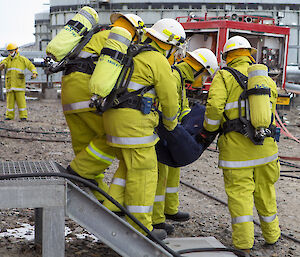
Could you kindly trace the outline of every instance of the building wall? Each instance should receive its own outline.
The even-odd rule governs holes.
[[[44,51],[47,42],[40,43],[42,39],[50,39],[54,37],[69,19],[75,15],[82,6],[88,5],[92,7],[99,13],[99,24],[110,24],[109,17],[112,12],[116,11],[120,11],[124,13],[133,13],[142,17],[148,27],[161,18],[175,18],[179,16],[183,16],[194,15],[200,17],[204,17],[207,12],[207,16],[219,16],[236,14],[239,15],[245,14],[252,15],[266,16],[275,18],[278,25],[287,26],[291,28],[290,46],[289,51],[288,63],[300,65],[300,19],[299,15],[300,11],[300,0],[294,0],[292,4],[286,4],[290,1],[275,0],[245,1],[241,4],[239,0],[224,0],[218,3],[212,0],[190,0],[187,2],[172,0],[155,0],[144,2],[133,0],[112,0],[108,1],[94,0],[50,0],[50,6],[49,23],[47,27],[47,20],[40,19],[36,29],[36,43],[39,47],[41,44]]]

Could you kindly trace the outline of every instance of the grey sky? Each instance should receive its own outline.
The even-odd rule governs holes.
[[[34,17],[35,13],[41,12],[49,10],[49,5],[43,5],[44,3],[49,4],[49,0],[0,0],[0,48],[5,47],[7,43],[13,42],[19,45],[30,43],[35,41],[34,34]]]

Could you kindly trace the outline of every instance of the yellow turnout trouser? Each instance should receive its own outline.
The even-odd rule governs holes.
[[[158,162],[158,181],[153,212],[153,224],[157,224],[165,222],[165,213],[172,215],[178,213],[179,199],[178,193],[180,178],[180,168],[174,168]]]
[[[228,205],[232,220],[232,238],[234,246],[239,249],[249,249],[253,247],[254,241],[253,208],[253,199],[254,197],[255,206],[260,217],[262,233],[267,243],[273,243],[277,241],[280,235],[279,220],[278,222],[277,212],[276,197],[274,183],[278,180],[280,170],[279,163],[277,160],[264,165],[251,168],[239,169],[223,169],[225,188],[228,199]]]
[[[108,185],[103,181],[105,169],[110,166],[115,156],[114,149],[106,144],[106,139],[103,127],[103,120],[101,116],[93,112],[82,112],[80,113],[65,114],[66,119],[71,132],[72,144],[75,156],[70,165],[72,169],[78,173],[81,176],[88,179],[94,179],[98,182],[98,186],[105,191],[108,191]],[[93,191],[98,200],[104,200],[105,198],[100,193]]]
[[[157,224],[165,222],[165,217],[164,213],[165,207],[165,200],[166,194],[165,196],[166,191],[167,181],[169,170],[169,166],[166,165],[159,162],[158,163],[158,180],[156,192],[154,205],[153,210],[152,220],[153,224]]]
[[[108,193],[121,204],[131,213],[145,226],[151,231],[153,229],[152,224],[152,213],[157,183],[157,162],[155,149],[154,145],[149,147],[139,148],[116,148],[116,155],[119,160],[119,167],[115,174]],[[104,201],[104,206],[114,211],[119,211],[107,200]],[[138,226],[127,217],[127,221],[134,227],[142,233],[145,234]]]
[[[164,213],[167,214],[172,215],[177,213],[178,212],[179,200],[179,193],[178,195],[180,180],[180,168],[169,167],[169,171],[167,181],[166,191],[165,208]]]
[[[24,91],[10,91],[6,93],[7,95],[7,103],[6,118],[13,119],[14,119],[15,113],[15,102],[16,102],[18,107],[19,113],[19,118],[27,118],[27,111],[25,95],[25,88]]]

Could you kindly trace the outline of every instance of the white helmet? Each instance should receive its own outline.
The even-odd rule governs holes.
[[[171,45],[180,46],[185,42],[186,36],[184,29],[180,23],[174,19],[169,18],[165,18],[158,21],[150,28],[146,28],[146,32],[163,42]]]
[[[117,12],[111,14],[110,19],[111,23],[113,23],[118,19],[121,17],[123,17],[131,23],[136,30],[138,36],[140,40],[142,36],[145,28],[144,22],[143,22],[142,18],[137,15],[133,14],[125,14]]]
[[[211,76],[213,76],[218,69],[218,64],[217,59],[215,55],[210,49],[204,48],[199,48],[191,52],[187,52],[187,54],[194,58],[197,61],[206,69]]]
[[[224,55],[225,54],[230,51],[232,50],[239,49],[249,49],[251,55],[256,53],[257,51],[258,50],[252,47],[251,46],[249,42],[246,38],[239,36],[235,36],[228,39],[223,48],[223,52],[224,57],[226,57],[226,55]]]

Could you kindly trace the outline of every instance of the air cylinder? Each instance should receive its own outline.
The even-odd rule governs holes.
[[[258,94],[251,94],[248,96],[249,100],[250,116],[251,123],[255,129],[268,128],[271,122],[271,108],[270,97],[269,93],[259,93],[259,90],[257,90]],[[269,80],[268,73],[268,69],[266,65],[260,64],[253,64],[248,69],[248,83],[247,90],[255,89],[266,89],[270,91],[268,84]]]
[[[114,58],[104,52],[104,54],[101,53],[93,73],[90,80],[89,87],[92,94],[95,94],[103,98],[107,96],[111,91],[114,87],[118,79],[120,73],[123,67],[123,64],[120,58]],[[118,54],[118,52],[122,54],[126,54],[132,39],[131,33],[124,28],[120,27],[113,27],[110,32],[108,38],[103,47],[103,51],[105,49],[116,50],[112,53]]]
[[[48,44],[46,50],[47,55],[51,57],[53,60],[58,61],[62,60],[80,41],[85,34],[94,26],[98,23],[99,18],[97,13],[92,7],[85,6],[70,20]]]

